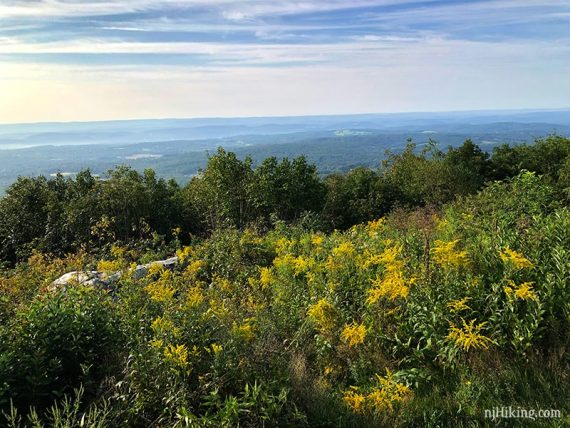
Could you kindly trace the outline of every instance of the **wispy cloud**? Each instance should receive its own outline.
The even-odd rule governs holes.
[[[78,104],[72,109],[62,109],[58,115],[108,117],[124,107],[123,116],[168,115],[204,115],[216,108],[219,114],[235,114],[238,107],[253,114],[280,113],[329,112],[405,110],[437,108],[488,107],[562,106],[570,96],[570,85],[565,77],[570,71],[570,0],[281,0],[1,0],[0,9],[0,116],[48,118],[56,114],[46,104],[58,101],[57,91],[67,94],[67,101]],[[31,93],[42,93],[45,110],[25,108]],[[129,94],[135,102],[116,103],[115,93]],[[148,99],[137,91],[153,93],[153,107],[139,108]],[[201,98],[190,107],[186,100]]]

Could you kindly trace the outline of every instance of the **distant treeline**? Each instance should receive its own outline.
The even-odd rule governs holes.
[[[92,250],[117,241],[128,242],[145,239],[177,239],[188,241],[194,237],[206,236],[214,229],[229,226],[240,228],[253,224],[266,229],[279,221],[292,222],[310,222],[315,229],[327,230],[347,228],[355,224],[383,216],[397,207],[406,208],[442,204],[458,197],[476,192],[488,182],[515,176],[523,169],[545,176],[567,199],[570,192],[570,139],[559,136],[548,136],[529,145],[498,146],[489,154],[468,139],[460,147],[441,150],[433,141],[419,152],[411,141],[401,153],[388,152],[384,161],[377,169],[357,168],[345,174],[333,174],[321,179],[315,165],[308,163],[303,156],[292,159],[269,157],[255,167],[251,158],[239,159],[236,155],[221,148],[209,158],[206,168],[183,188],[174,181],[158,178],[152,169],[145,170],[142,174],[128,167],[119,166],[102,179],[95,176],[88,170],[82,171],[74,178],[21,177],[9,187],[0,202],[0,258],[5,262],[11,263],[26,259],[34,250],[62,255],[83,248]]]

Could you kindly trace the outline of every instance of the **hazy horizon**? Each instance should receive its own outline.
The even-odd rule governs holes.
[[[349,113],[337,113],[333,114],[321,113],[303,115],[295,114],[278,115],[280,114],[268,115],[242,116],[177,116],[149,117],[145,116],[108,119],[80,120],[56,121],[4,122],[0,120],[0,126],[20,125],[25,126],[25,125],[74,124],[110,123],[115,122],[160,121],[181,121],[206,120],[275,119],[314,118],[364,116],[432,115],[461,114],[496,114],[500,115],[505,114],[530,113],[535,112],[565,112],[570,111],[570,106],[566,107],[548,108],[522,108],[488,109],[444,110],[404,111]]]

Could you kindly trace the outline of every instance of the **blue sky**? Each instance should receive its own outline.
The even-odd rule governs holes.
[[[61,121],[166,117],[286,115],[519,108],[570,108],[570,0],[426,0],[283,0],[0,0],[0,122]]]

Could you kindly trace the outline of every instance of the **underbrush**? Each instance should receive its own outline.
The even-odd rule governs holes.
[[[570,212],[555,199],[552,189],[540,178],[526,172],[508,182],[492,184],[477,195],[454,202],[441,210],[423,208],[411,212],[397,211],[384,218],[330,234],[315,232],[309,227],[278,224],[273,231],[222,229],[201,243],[176,249],[180,261],[172,271],[154,265],[146,276],[136,280],[125,274],[111,292],[72,284],[53,291],[48,285],[59,275],[78,266],[96,265],[107,270],[128,270],[137,254],[117,244],[104,260],[93,260],[84,254],[57,261],[37,254],[26,264],[4,274],[0,307],[0,403],[7,426],[174,426],[178,427],[261,426],[442,426],[469,427],[493,425],[484,410],[505,406],[530,409],[560,409],[562,419],[505,421],[523,426],[563,426],[568,423],[570,302]]]

